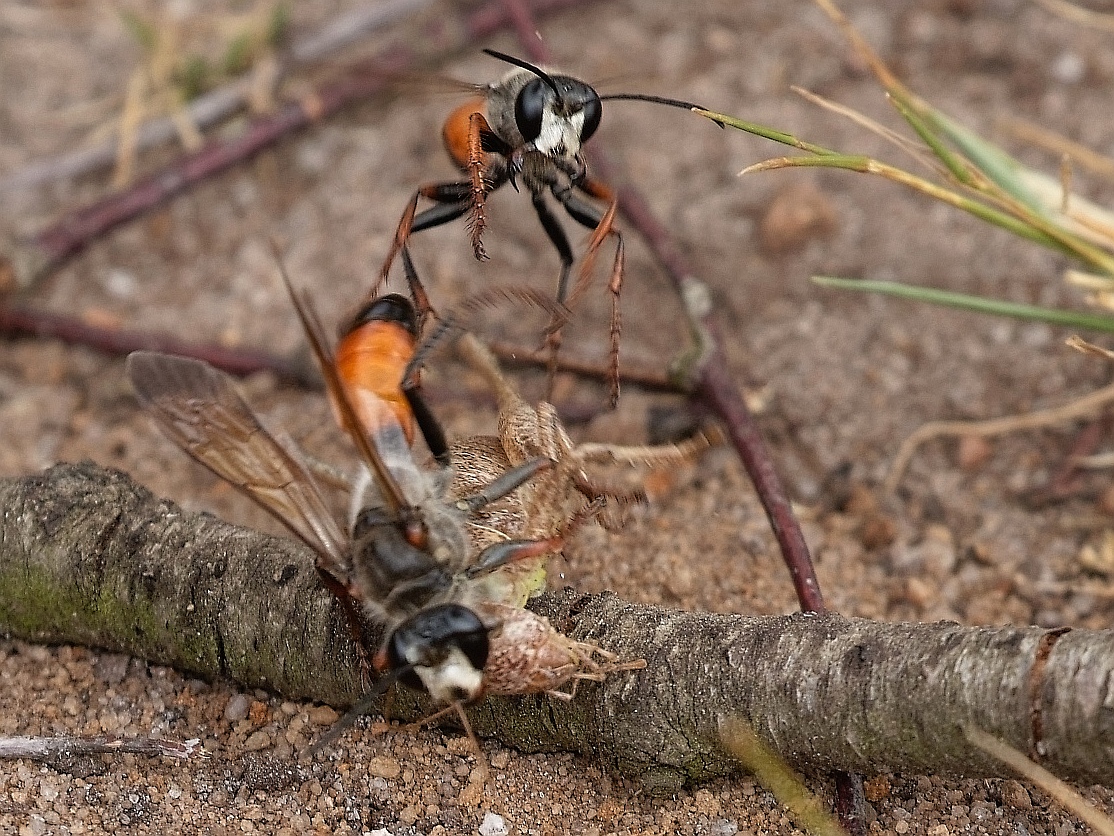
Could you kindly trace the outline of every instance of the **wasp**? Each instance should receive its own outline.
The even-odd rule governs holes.
[[[618,203],[616,191],[588,174],[582,148],[600,126],[604,100],[638,100],[691,110],[694,103],[642,94],[599,94],[583,81],[486,48],[483,52],[515,67],[497,81],[474,89],[480,94],[454,110],[443,125],[443,141],[450,157],[467,176],[460,180],[420,185],[404,211],[371,296],[378,295],[394,261],[413,233],[447,223],[466,214],[472,252],[479,261],[487,258],[482,236],[487,228],[486,196],[507,184],[527,192],[544,231],[559,255],[561,266],[556,295],[557,301],[571,308],[590,285],[595,257],[607,237],[616,238],[616,249],[608,288],[611,295],[611,406],[615,405],[619,393],[618,356],[621,327],[620,300],[624,269],[623,237],[614,224]],[[573,251],[566,232],[546,200],[550,194],[573,220],[592,231],[576,281],[570,288]],[[554,318],[546,332],[550,350],[550,385],[552,389],[563,319]],[[434,201],[436,205],[417,213],[418,201],[423,198]]]
[[[542,404],[544,419],[524,402],[501,372],[493,355],[461,324],[474,308],[507,301],[534,306],[553,316],[562,312],[548,297],[525,288],[492,288],[471,298],[439,323],[437,331],[419,345],[421,297],[412,302],[400,294],[388,294],[358,308],[341,331],[333,365],[352,403],[357,405],[359,424],[365,431],[385,421],[397,421],[412,447],[416,427],[448,481],[448,501],[468,506],[464,521],[472,551],[481,555],[470,571],[473,597],[482,598],[481,610],[500,615],[503,641],[494,643],[485,672],[485,691],[498,694],[545,693],[563,699],[571,697],[580,679],[602,680],[607,672],[642,668],[642,660],[624,664],[595,644],[574,641],[553,630],[546,620],[520,611],[529,596],[544,588],[546,560],[560,549],[571,532],[602,509],[603,493],[592,490],[588,501],[572,502],[568,493],[587,484],[570,480],[570,463],[581,461],[551,405]],[[486,378],[496,394],[500,416],[499,436],[472,436],[451,445],[421,394],[419,375],[427,357],[447,333],[459,333],[466,359]],[[675,448],[666,451],[602,446],[604,458],[626,461],[641,456],[646,460],[675,462],[688,454]],[[411,289],[420,286],[407,253],[402,253]],[[345,428],[343,412],[334,398],[334,411]],[[571,679],[573,692],[558,690]],[[530,469],[529,478],[518,479],[524,469]]]
[[[477,551],[470,542],[465,520],[551,466],[543,457],[504,471],[474,494],[454,499],[447,494],[453,470],[446,464],[427,471],[416,464],[411,447],[411,418],[420,425],[423,406],[409,394],[392,400],[387,369],[397,367],[414,332],[412,308],[404,297],[386,298],[354,320],[348,334],[360,337],[335,357],[311,305],[291,290],[292,298],[324,376],[333,408],[358,450],[368,476],[355,491],[348,535],[333,515],[308,459],[291,442],[268,431],[227,375],[200,361],[151,352],[135,352],[127,359],[127,374],[141,403],[163,431],[180,448],[266,509],[314,551],[317,571],[339,600],[355,633],[362,638],[369,619],[385,625],[386,636],[371,662],[384,675],[370,696],[378,696],[396,681],[429,694],[434,701],[455,708],[471,736],[463,706],[489,693],[538,693],[553,690],[571,679],[603,677],[590,658],[595,647],[563,637],[543,618],[506,602],[495,579],[507,565],[558,549],[567,532],[541,540],[505,539]],[[392,350],[345,367],[346,352],[370,340]]]

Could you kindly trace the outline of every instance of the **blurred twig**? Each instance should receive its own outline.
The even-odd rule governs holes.
[[[677,393],[684,391],[661,370],[647,366],[633,366],[624,362],[619,374],[621,384],[634,385],[644,390]],[[547,368],[551,361],[550,353],[541,349],[533,349],[498,341],[487,343],[493,353],[506,364],[539,368]],[[562,355],[557,360],[557,370],[586,378],[609,383],[612,372],[609,366]]]
[[[89,324],[79,318],[38,311],[21,306],[0,306],[0,335],[11,337],[25,336],[58,339],[65,343],[87,346],[102,352],[121,356],[137,350],[150,350],[192,357],[203,360],[234,375],[242,376],[268,370],[281,380],[309,388],[320,388],[320,381],[312,365],[297,359],[248,348],[238,349],[181,340],[162,333],[101,327]]]
[[[316,32],[297,41],[287,52],[280,75],[319,60],[400,19],[429,5],[433,0],[381,0],[373,4],[366,4],[337,18]],[[91,173],[112,164],[118,152],[119,140],[114,137],[91,147],[34,162],[0,179],[0,194]],[[189,121],[199,129],[205,129],[241,111],[247,104],[251,92],[250,83],[238,80],[194,98],[184,110]],[[178,133],[180,121],[169,116],[148,121],[139,127],[133,140],[135,149],[141,151],[168,141]]]

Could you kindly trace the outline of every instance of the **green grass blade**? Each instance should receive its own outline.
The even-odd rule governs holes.
[[[937,131],[945,136],[967,156],[987,178],[1004,191],[1023,203],[1034,212],[1047,217],[1052,208],[1029,189],[1020,175],[1025,166],[998,146],[958,123],[934,108],[924,105],[921,116]]]
[[[971,311],[1032,321],[1038,321],[1065,327],[1114,333],[1114,316],[1047,308],[1037,306],[894,282],[852,279],[826,276],[813,276],[812,281],[820,286],[842,289],[877,293]]]
[[[755,123],[749,122],[724,114],[696,107],[692,110],[697,114],[703,116],[723,126],[729,127],[805,151],[822,156],[833,155],[837,152],[801,140],[793,135]]]

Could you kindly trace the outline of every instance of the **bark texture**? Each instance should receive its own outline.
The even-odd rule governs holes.
[[[566,750],[591,754],[660,792],[737,769],[718,738],[722,722],[741,716],[792,763],[802,768],[998,776],[1007,771],[965,741],[963,726],[976,726],[1021,749],[1064,778],[1085,782],[1114,783],[1114,632],[1005,627],[973,628],[952,624],[889,624],[825,615],[754,617],[677,612],[623,602],[612,594],[578,596],[568,591],[539,598],[536,608],[576,639],[595,641],[624,658],[646,658],[646,670],[614,675],[601,685],[586,684],[568,705],[543,697],[487,700],[471,711],[478,732],[525,751]],[[361,691],[355,649],[333,598],[320,587],[309,553],[300,544],[232,526],[209,515],[186,514],[119,473],[87,463],[57,466],[39,475],[0,482],[0,629],[26,640],[92,645],[291,696],[349,706]],[[395,710],[417,717],[429,708],[401,693]]]

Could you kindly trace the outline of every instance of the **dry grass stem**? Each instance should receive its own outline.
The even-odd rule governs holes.
[[[1009,766],[1049,795],[1062,806],[1082,820],[1097,833],[1103,836],[1114,836],[1114,821],[1091,805],[1073,788],[1033,761],[1021,752],[982,730],[969,726],[964,730],[968,740],[975,746]]]
[[[883,486],[884,493],[891,494],[895,492],[912,457],[920,445],[932,439],[943,437],[956,437],[968,435],[987,437],[1057,425],[1095,414],[1114,399],[1114,383],[1064,405],[1022,414],[980,421],[934,421],[921,426],[901,444]]]

